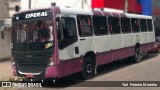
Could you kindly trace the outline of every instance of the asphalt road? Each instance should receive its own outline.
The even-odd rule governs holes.
[[[92,79],[88,80],[87,81],[108,81],[146,81],[160,81],[160,54],[152,54],[148,56],[143,58],[143,60],[139,63],[132,64],[134,63],[129,63],[125,60],[123,60],[115,62],[105,65],[98,67],[98,72],[97,76]],[[63,90],[61,89],[70,90],[91,90],[123,90],[121,89],[128,90],[160,90],[160,87],[90,87],[85,83],[82,88],[80,85],[79,87],[75,87],[82,83],[86,82],[86,81],[83,81],[80,74],[76,74],[60,79],[63,81],[68,81],[70,80],[75,81],[79,80],[79,82],[67,82],[61,83],[65,85],[65,87],[57,88],[29,88],[31,90],[54,90],[58,89]],[[0,65],[0,79],[2,80],[6,80],[11,76],[12,76],[11,70],[11,66],[10,62],[6,61],[8,62],[1,62]],[[0,90],[23,90],[28,89],[28,88],[0,88]],[[94,82],[93,84],[95,84]],[[101,82],[100,84],[102,84]]]

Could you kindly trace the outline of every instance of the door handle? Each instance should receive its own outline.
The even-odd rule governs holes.
[[[79,46],[75,47],[75,54],[79,54],[79,47],[77,47]]]
[[[82,41],[82,40],[86,40],[84,37],[83,39],[79,39]]]

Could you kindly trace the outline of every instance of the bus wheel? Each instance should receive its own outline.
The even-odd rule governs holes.
[[[135,51],[135,60],[134,58],[135,62],[140,62],[141,58],[141,55],[140,48],[136,48]]]
[[[141,58],[141,52],[139,47],[136,47],[135,50],[135,55],[131,57],[128,58],[128,61],[132,63],[136,63],[140,62]]]
[[[83,68],[82,75],[84,79],[89,79],[93,77],[94,77],[95,73],[95,64],[93,60],[91,59],[93,58],[87,57],[86,57],[83,62]]]

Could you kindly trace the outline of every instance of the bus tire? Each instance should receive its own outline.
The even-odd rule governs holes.
[[[137,63],[141,61],[141,54],[140,47],[136,47],[135,50],[135,55],[129,58],[128,59],[129,62],[133,63]]]
[[[94,77],[95,73],[95,65],[94,60],[91,59],[93,58],[87,57],[84,58],[82,69],[83,67],[82,74],[83,78],[86,80],[86,79],[90,79]]]
[[[134,59],[136,63],[140,62],[141,60],[141,52],[140,47],[137,47],[135,50],[135,59]]]

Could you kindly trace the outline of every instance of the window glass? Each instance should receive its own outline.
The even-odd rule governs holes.
[[[94,31],[95,35],[103,35],[108,34],[107,27],[106,17],[102,16],[93,16],[93,23]]]
[[[39,51],[51,49],[53,46],[53,34],[52,21],[50,20],[45,19],[47,20],[38,19],[40,20],[32,21],[18,23],[14,23],[12,27],[12,38],[13,46],[13,50],[18,51]],[[49,46],[47,45],[50,44]]]
[[[152,20],[150,19],[147,20],[148,31],[153,31],[153,29]]]
[[[147,26],[146,19],[140,19],[140,23],[141,31],[143,32],[147,32],[148,30],[147,31]]]
[[[132,31],[135,32],[140,32],[139,26],[140,26],[139,20],[135,18],[133,18],[131,19]]]
[[[72,44],[76,41],[77,41],[77,37],[76,26],[75,19],[71,17],[62,17],[60,21],[60,18],[57,18],[56,20],[58,27],[57,25],[58,34],[59,48],[62,49]]]
[[[130,23],[130,19],[128,18],[121,18],[121,22],[122,30],[123,33],[130,33],[131,31]]]
[[[93,35],[92,34],[91,21],[91,17],[86,15],[78,15],[77,18],[78,28],[79,34],[81,37],[85,37]]]
[[[120,34],[121,33],[120,29],[119,18],[117,17],[109,17],[108,20],[109,26],[109,30],[111,34]]]

